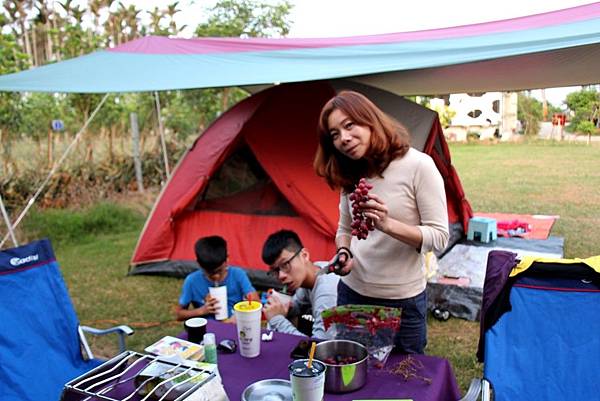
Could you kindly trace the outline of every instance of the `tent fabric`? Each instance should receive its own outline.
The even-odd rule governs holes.
[[[267,270],[260,257],[262,246],[268,235],[282,228],[297,230],[313,260],[328,260],[335,251],[334,239],[339,217],[339,193],[328,187],[325,181],[314,173],[312,163],[317,146],[316,128],[320,111],[324,103],[342,88],[358,89],[365,93],[378,105],[404,123],[412,134],[413,146],[432,155],[443,176],[447,193],[450,223],[464,227],[472,213],[450,159],[437,114],[430,110],[390,93],[358,84],[339,81],[324,81],[278,85],[253,95],[243,100],[225,113],[202,134],[182,159],[158,199],[141,235],[132,260],[133,266],[161,261],[194,260],[193,245],[198,238],[207,235],[221,235],[228,241],[229,263],[257,270]],[[256,188],[252,187],[249,191],[227,196],[224,203],[218,200],[200,201],[215,173],[230,155],[240,146],[248,146],[273,185],[269,191],[276,191],[288,202],[296,215],[278,213],[270,214],[263,208],[258,208],[260,213],[244,213],[247,204],[235,205],[234,201],[245,202],[256,199]],[[219,205],[211,209],[206,205]],[[233,205],[228,211],[226,205]]]
[[[0,252],[0,293],[2,297],[0,304],[0,318],[3,322],[0,336],[0,399],[4,401],[25,401],[58,400],[65,383],[99,365],[99,360],[86,361],[81,357],[78,329],[78,320],[49,240],[45,239],[15,248],[7,249]]]
[[[253,39],[223,38],[185,39],[157,37],[147,37],[110,49],[17,73],[0,76],[0,91],[14,91],[76,92],[85,93],[124,92],[255,85],[350,77],[354,80],[401,94],[427,94],[520,89],[598,83],[600,79],[600,2],[569,9],[509,20],[442,29],[392,34],[328,39]]]

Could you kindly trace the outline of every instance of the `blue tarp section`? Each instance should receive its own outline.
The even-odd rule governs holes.
[[[85,361],[81,358],[77,328],[78,320],[49,241],[41,240],[19,247],[0,252],[0,320],[2,324],[0,331],[0,401],[27,401],[58,400],[65,383],[94,367],[99,365],[99,361]]]
[[[0,91],[86,92],[127,92],[195,88],[258,85],[348,77],[401,94],[453,93],[470,90],[503,90],[583,84],[600,82],[600,18],[524,30],[442,39],[400,41],[391,43],[261,51],[239,51],[199,54],[143,54],[131,52],[99,51],[92,54],[10,75],[0,76]]]

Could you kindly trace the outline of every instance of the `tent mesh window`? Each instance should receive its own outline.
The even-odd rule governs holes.
[[[207,186],[196,205],[196,210],[212,210],[246,214],[269,215],[298,216],[293,208],[277,188],[269,176],[262,167],[248,146],[244,144],[237,149],[222,165],[211,178]]]

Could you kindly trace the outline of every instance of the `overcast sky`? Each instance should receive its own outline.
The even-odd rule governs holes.
[[[422,0],[418,1],[404,0],[289,0],[294,6],[291,13],[292,27],[289,37],[325,37],[348,36],[410,31],[455,26],[511,18],[557,10],[592,3],[588,0],[502,0],[498,1],[474,0]],[[178,24],[186,24],[192,29],[203,21],[207,8],[214,4],[215,0],[180,0],[179,7],[182,11],[177,16]],[[120,0],[125,4],[135,3],[137,7],[148,10],[156,6],[162,8],[176,0]],[[579,88],[569,88],[556,90],[547,90],[546,95],[549,101],[558,106],[562,102],[566,94]],[[191,30],[183,34],[191,36]]]

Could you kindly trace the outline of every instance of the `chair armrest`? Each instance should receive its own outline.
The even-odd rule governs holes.
[[[121,333],[128,336],[134,333],[134,330],[128,326],[124,325],[120,325],[106,329],[99,329],[87,326],[81,326],[82,330],[89,333],[96,335],[103,335],[118,332],[116,333]]]
[[[128,326],[124,325],[119,325],[121,326],[117,326],[105,329],[99,329],[87,326],[80,326],[81,332],[89,333],[95,335],[103,335],[115,333],[119,336],[119,352],[121,353],[126,350],[125,337],[133,334],[134,330]],[[91,355],[91,351],[86,350]],[[84,337],[84,342],[87,343],[87,342]]]
[[[482,380],[480,379],[474,378],[471,382],[466,394],[458,401],[474,401],[478,400],[479,396],[482,395]]]

